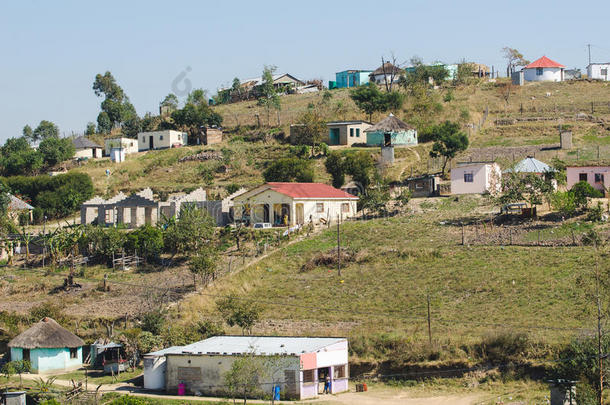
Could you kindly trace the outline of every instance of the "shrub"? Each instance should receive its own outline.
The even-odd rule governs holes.
[[[144,257],[146,261],[154,261],[158,259],[160,254],[163,250],[164,244],[163,237],[163,233],[161,229],[149,225],[145,225],[133,231],[126,235],[125,249],[130,252],[136,250],[140,256]]]
[[[588,198],[599,198],[603,197],[602,192],[592,187],[588,182],[584,181],[580,181],[571,188],[570,192],[573,193],[577,207],[582,208],[586,207],[588,202]]]
[[[274,161],[262,174],[266,182],[313,182],[314,176],[314,172],[309,161],[293,157],[291,158],[285,158]]]
[[[64,315],[60,307],[50,302],[45,302],[31,308],[29,312],[30,322],[37,322],[46,317],[52,318],[60,324],[64,318]]]
[[[228,194],[232,194],[236,192],[241,188],[238,184],[234,183],[232,183],[228,185],[227,184],[226,189]]]
[[[527,335],[523,333],[506,332],[489,335],[483,338],[480,344],[474,346],[475,353],[483,359],[490,362],[499,364],[517,360],[526,356],[529,346],[529,340]]]
[[[595,207],[591,207],[588,211],[587,217],[587,221],[598,222],[602,220],[603,212],[603,208],[601,202],[598,201],[597,205]]]
[[[165,316],[163,312],[159,310],[156,310],[145,313],[141,318],[141,329],[146,332],[149,332],[154,335],[159,335],[162,331],[163,326],[165,322]]]
[[[550,198],[551,204],[553,208],[562,214],[567,216],[571,216],[575,214],[576,210],[576,204],[574,194],[570,192],[563,192],[559,191],[552,194]]]

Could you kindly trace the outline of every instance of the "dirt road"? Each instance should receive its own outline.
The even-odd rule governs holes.
[[[409,394],[408,390],[393,390],[386,390],[361,393],[350,392],[327,398],[323,397],[319,400],[324,403],[342,405],[377,405],[381,404],[388,405],[472,405],[482,398],[478,395],[455,395],[423,397],[414,397]]]

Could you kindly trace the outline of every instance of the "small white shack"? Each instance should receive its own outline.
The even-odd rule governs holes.
[[[144,388],[151,390],[165,390],[166,370],[166,359],[165,355],[169,353],[180,353],[182,350],[182,346],[173,346],[168,348],[154,352],[148,353],[143,356],[144,370]]]
[[[589,79],[603,80],[606,81],[610,80],[610,74],[609,76],[610,68],[610,62],[608,63],[592,63],[587,66],[587,75]]]
[[[106,156],[110,156],[112,161],[119,162],[124,161],[126,155],[138,152],[138,145],[136,139],[128,138],[112,138],[105,140],[105,145],[104,152]]]
[[[330,393],[335,394],[348,390],[348,342],[346,338],[243,336],[217,336],[165,352],[165,388],[167,392],[176,392],[182,383],[186,392],[193,393],[199,392],[209,396],[221,396],[227,394],[224,379],[226,373],[230,371],[234,361],[244,356],[252,356],[254,361],[261,361],[264,372],[259,378],[260,394],[265,395],[280,391],[282,398],[295,399],[315,398],[322,393],[327,379],[330,383]],[[161,363],[145,362],[145,376],[147,363],[150,368]]]
[[[552,60],[545,56],[544,56],[529,64],[523,68],[524,76],[524,81],[545,81],[560,82],[564,80],[564,72],[565,66]]]
[[[186,133],[173,130],[162,130],[164,131],[142,132],[138,133],[137,137],[138,147],[138,151],[154,150],[185,146],[187,142],[188,137]]]
[[[484,194],[486,193],[495,194],[501,192],[501,183],[502,173],[498,164],[491,162],[466,162],[462,163],[458,163],[456,167],[451,170],[451,194]]]

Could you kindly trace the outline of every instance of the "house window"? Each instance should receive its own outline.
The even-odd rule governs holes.
[[[142,142],[145,143],[146,142],[145,137],[142,137]]]
[[[70,348],[70,359],[76,359],[78,356],[78,348]]]
[[[584,182],[588,181],[588,178],[587,173],[580,173],[579,176],[579,181],[586,181]]]
[[[350,211],[350,204],[348,203],[342,203],[341,206],[341,212],[344,213],[349,213]]]
[[[607,76],[608,74],[608,69],[606,68],[604,68],[600,70],[600,74],[603,76]]]
[[[604,174],[600,173],[595,173],[595,183],[604,183]]]
[[[130,147],[133,147],[134,145],[132,141],[130,144]]]
[[[354,129],[352,128],[350,128],[350,137],[353,137],[354,135]]]
[[[316,203],[316,213],[324,213],[324,203]]]
[[[360,137],[360,128],[357,128],[356,131],[356,137]]]
[[[467,173],[464,173],[464,182],[470,183],[473,182],[473,173],[471,172]]]
[[[543,74],[543,68],[536,68],[536,75],[538,76],[542,76]]]
[[[181,138],[181,134],[178,134],[177,139],[180,140]]]
[[[424,185],[422,183],[418,182],[419,183],[415,183],[415,188],[416,190],[420,190],[424,188]]]
[[[163,135],[160,135],[160,140],[163,140]]]
[[[303,373],[303,382],[306,383],[311,383],[315,382],[314,375],[315,374],[314,371],[316,370],[304,370]]]
[[[334,376],[333,374],[334,379],[337,379],[346,378],[346,366],[344,365],[340,365],[342,366],[334,366]]]

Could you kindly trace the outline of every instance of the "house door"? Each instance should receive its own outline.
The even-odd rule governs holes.
[[[24,349],[26,348],[22,349],[22,360],[29,362],[31,361],[30,358],[30,349]]]
[[[295,208],[296,212],[296,223],[299,225],[303,225],[304,223],[304,205],[301,203],[298,204],[297,203]]]
[[[154,136],[150,136],[149,139],[149,148],[150,150],[154,149]]]
[[[392,142],[391,137],[391,133],[384,133],[384,146],[391,146]]]
[[[340,141],[340,139],[339,128],[331,128],[330,131],[329,137],[330,145],[339,145]]]

